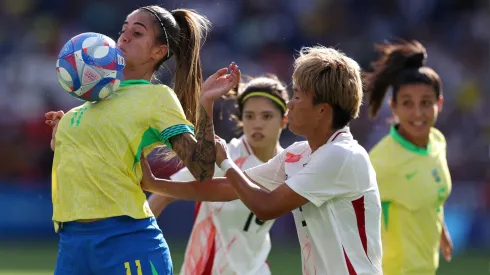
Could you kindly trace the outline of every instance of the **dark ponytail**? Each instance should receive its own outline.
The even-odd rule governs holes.
[[[198,102],[203,81],[202,74],[200,56],[200,51],[201,45],[205,38],[209,29],[210,24],[208,20],[194,11],[183,9],[178,9],[171,12],[180,27],[180,33],[179,42],[174,49],[176,60],[175,82],[174,89],[181,103],[187,118],[191,122],[197,127],[199,109]]]
[[[376,45],[376,49],[381,55],[378,60],[372,63],[373,72],[365,73],[363,81],[368,95],[368,106],[369,116],[372,118],[376,117],[388,88],[393,86],[393,100],[396,100],[396,93],[401,85],[419,83],[433,85],[437,98],[442,94],[441,80],[435,71],[429,68],[424,66],[427,56],[426,50],[422,44],[417,41],[406,41],[402,40],[396,43],[388,43]]]
[[[203,16],[192,10],[182,9],[177,9],[170,12],[159,6],[147,6],[139,9],[149,12],[155,16],[155,22],[159,31],[157,38],[158,42],[168,46],[168,54],[156,64],[155,72],[159,70],[164,62],[173,56],[176,58],[176,69],[174,77],[174,90],[182,106],[187,119],[192,123],[197,126],[198,102],[202,84],[202,75],[200,57],[200,48],[206,37],[210,27],[210,22]]]

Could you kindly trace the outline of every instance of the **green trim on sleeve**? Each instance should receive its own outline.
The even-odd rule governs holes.
[[[404,148],[411,152],[415,153],[415,154],[427,156],[429,153],[431,149],[431,142],[429,141],[427,148],[425,148],[419,147],[412,143],[406,139],[399,133],[397,129],[397,125],[392,125],[390,129],[390,136],[398,143]]]
[[[161,136],[158,130],[154,128],[150,127],[143,133],[143,135],[141,141],[138,147],[132,169],[134,169],[136,165],[136,163],[140,162],[141,158],[142,149],[153,144],[157,142],[163,142],[161,138]]]
[[[190,133],[190,134],[194,135],[194,127],[186,124],[179,124],[169,127],[161,132],[161,136],[163,140],[163,141],[168,147],[172,149],[172,147],[169,141],[170,138],[174,136],[186,133]]]

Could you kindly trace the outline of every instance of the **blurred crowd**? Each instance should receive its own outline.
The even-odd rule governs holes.
[[[0,5],[0,115],[0,185],[41,186],[49,187],[52,153],[49,148],[51,131],[44,123],[43,114],[49,110],[67,110],[82,103],[64,93],[56,78],[55,65],[58,52],[66,41],[77,34],[90,31],[103,33],[115,39],[127,14],[138,7],[157,3],[168,9],[191,8],[207,16],[214,26],[202,50],[205,77],[234,60],[239,65],[243,74],[254,76],[269,72],[276,73],[285,83],[290,83],[294,56],[299,47],[319,44],[336,47],[355,59],[366,69],[375,55],[373,44],[397,37],[420,40],[428,50],[428,64],[440,74],[444,85],[444,107],[436,126],[445,134],[448,144],[447,156],[454,181],[474,181],[490,183],[490,94],[483,91],[489,90],[490,48],[490,19],[489,0],[344,0],[340,1],[326,0],[173,0],[163,1],[95,0],[75,1],[53,0],[1,0]],[[386,103],[379,118],[369,122],[365,111],[352,125],[352,130],[362,144],[369,149],[388,131],[391,113]],[[216,104],[217,133],[227,139],[237,134],[227,115],[233,111],[233,103]],[[286,146],[299,139],[286,131],[280,141]],[[171,85],[171,69],[159,78],[164,83]]]

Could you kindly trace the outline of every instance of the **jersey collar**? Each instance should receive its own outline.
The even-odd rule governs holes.
[[[414,144],[406,139],[398,132],[397,127],[399,125],[392,125],[390,129],[390,136],[398,143],[404,148],[409,151],[419,155],[429,155],[430,150],[431,148],[431,144],[430,139],[427,148],[419,147]]]
[[[147,80],[143,79],[133,79],[129,80],[125,80],[122,82],[121,83],[119,87],[125,87],[137,85],[146,85],[151,84],[151,82]]]
[[[336,140],[338,140],[339,136],[342,134],[348,134],[349,136],[351,135],[350,130],[351,129],[347,126],[343,128],[338,130],[332,134],[332,135],[327,142],[327,144]]]

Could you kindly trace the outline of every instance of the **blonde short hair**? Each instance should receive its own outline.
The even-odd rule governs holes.
[[[300,52],[294,63],[293,83],[302,91],[313,95],[313,104],[324,103],[330,104],[334,109],[333,127],[340,128],[346,126],[351,120],[358,117],[363,95],[361,72],[360,67],[358,63],[341,52],[332,48],[328,48],[323,46],[317,46],[313,47],[303,47]]]

